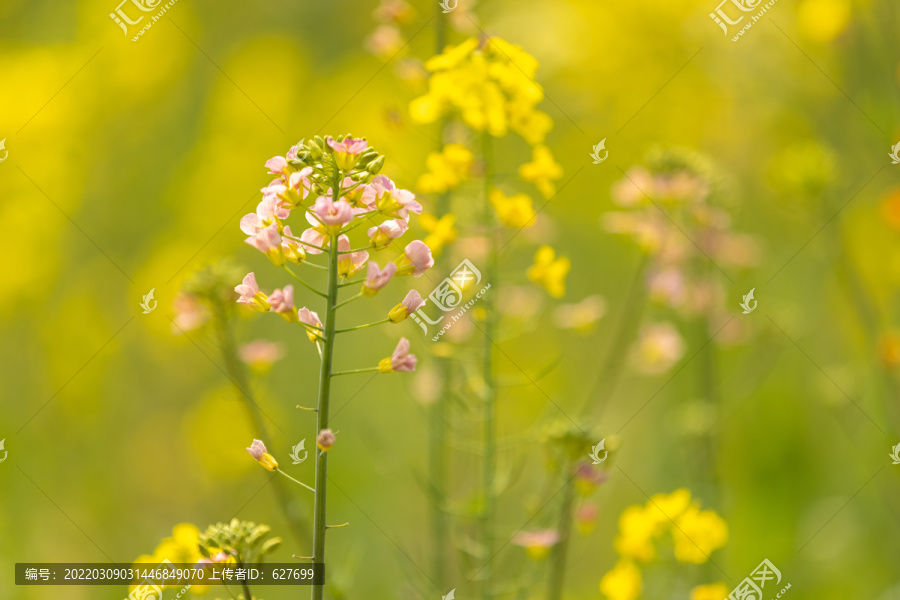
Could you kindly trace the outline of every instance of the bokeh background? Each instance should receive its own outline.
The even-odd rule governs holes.
[[[315,134],[355,132],[387,156],[385,174],[412,189],[440,135],[436,127],[411,123],[407,105],[426,90],[420,62],[435,53],[437,21],[446,18],[448,44],[485,32],[520,45],[541,63],[537,74],[554,127],[545,141],[566,174],[537,222],[500,255],[497,375],[507,382],[498,400],[499,476],[508,488],[498,499],[496,569],[511,579],[547,568],[510,541],[519,530],[553,527],[559,483],[540,432],[566,415],[617,444],[608,479],[592,496],[598,510],[594,530],[571,541],[565,599],[600,598],[599,580],[617,561],[613,541],[621,511],[682,487],[728,522],[729,542],[702,566],[661,559],[645,570],[645,598],[688,598],[691,586],[722,580],[730,589],[766,557],[779,567],[796,598],[900,598],[900,470],[887,455],[900,440],[900,244],[900,176],[887,155],[900,136],[898,29],[900,9],[885,0],[781,0],[735,44],[710,20],[715,2],[461,1],[456,16],[419,0],[396,32],[376,37],[375,1],[248,3],[180,0],[135,43],[109,17],[115,1],[6,0],[0,7],[0,134],[10,155],[0,166],[0,219],[4,224],[0,428],[9,456],[0,469],[0,599],[122,599],[128,590],[112,587],[15,587],[11,568],[16,561],[127,562],[150,552],[181,522],[205,526],[236,517],[270,524],[285,540],[273,561],[309,553],[310,541],[292,534],[264,472],[243,451],[255,434],[244,401],[224,373],[215,335],[173,335],[173,299],[188,275],[223,257],[261,276],[271,267],[243,242],[237,221],[257,203],[266,159]],[[344,346],[338,365],[355,369],[386,356],[401,327],[422,362],[416,377],[340,378],[335,387],[339,445],[331,455],[330,516],[351,526],[329,534],[329,567],[345,598],[436,598],[425,576],[430,572],[428,465],[429,408],[443,384],[428,375],[437,348],[408,321],[388,331],[361,331]],[[719,291],[716,307],[698,316],[642,304],[642,319],[672,323],[684,344],[673,363],[649,373],[624,360],[615,368],[618,384],[601,399],[595,379],[611,355],[631,356],[634,341],[616,336],[635,299],[628,292],[644,261],[640,248],[603,228],[614,184],[661,146],[688,148],[707,157],[732,229],[745,235],[741,261],[722,270],[697,260]],[[306,338],[276,319],[240,312],[237,340],[279,340],[287,354],[249,385],[266,415],[269,450],[287,464],[290,446],[315,436],[313,417],[293,406],[315,403],[317,358]],[[465,508],[477,488],[479,424],[464,396],[481,348],[470,329],[453,352],[452,388],[464,398],[451,408],[448,487],[455,506]],[[573,261],[565,298],[555,299],[529,284],[525,275],[536,243],[548,243]],[[566,329],[553,317],[558,306],[600,294],[606,312],[588,332]],[[520,143],[497,142],[498,180],[511,180],[530,152]],[[445,588],[464,600],[474,570],[453,549]],[[359,323],[375,319],[399,300],[385,293],[356,309]],[[483,202],[475,184],[454,195],[454,208],[465,217]],[[298,488],[289,507],[301,522],[310,516],[311,500]],[[266,599],[304,597],[308,590],[272,587],[256,593]],[[478,250],[462,219],[459,259]],[[143,315],[138,302],[153,287],[160,308]],[[595,166],[587,154],[605,138],[609,159]],[[759,309],[744,316],[738,303],[752,287]],[[544,584],[535,585],[509,597],[544,598]],[[453,546],[467,545],[466,520],[460,519]],[[311,482],[313,460],[289,470]],[[267,288],[288,282],[268,270]],[[414,282],[425,295],[435,282]]]

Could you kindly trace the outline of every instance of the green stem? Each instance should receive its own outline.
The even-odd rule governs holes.
[[[244,396],[246,403],[256,435],[259,439],[268,439],[268,433],[263,420],[261,412],[254,400],[249,386],[245,368],[238,358],[236,345],[231,324],[232,320],[227,313],[228,308],[220,300],[212,300],[213,317],[214,326],[218,333],[226,370],[232,380],[237,384]],[[309,536],[308,524],[299,518],[296,510],[291,507],[292,501],[290,492],[280,480],[276,480],[273,484],[273,489],[280,508],[291,529],[292,533],[299,543],[305,543]]]
[[[315,493],[315,489],[296,479],[292,477],[285,472],[281,469],[276,467],[277,471],[287,478],[301,486]]]
[[[317,419],[317,433],[329,427],[329,408],[332,364],[335,340],[336,303],[338,294],[338,268],[337,235],[332,235],[330,241],[328,283],[328,291],[326,299],[325,325],[325,334],[322,346]],[[326,505],[327,475],[327,452],[316,452],[316,461],[313,545],[313,563],[325,563]],[[335,165],[334,179],[332,187],[333,201],[337,202],[340,189],[340,172]],[[324,585],[312,585],[311,600],[322,600],[324,596]]]
[[[285,264],[283,267],[288,273],[302,285],[314,293],[324,298],[327,296],[306,282],[298,276]]]
[[[312,248],[317,249],[324,252],[327,251],[327,248],[322,247],[306,242],[301,240],[303,239],[292,236],[283,235],[283,237],[287,237],[287,238],[297,242],[302,245],[308,247]],[[319,264],[314,266],[320,266]]]
[[[610,402],[620,377],[624,370],[623,363],[635,334],[646,303],[646,291],[645,276],[649,258],[644,255],[636,270],[624,301],[624,312],[617,322],[617,326],[607,350],[607,354],[587,397],[581,414],[588,414],[593,406],[595,415],[599,415]]]
[[[341,233],[345,234],[350,231],[366,223],[365,220],[360,219],[358,222],[351,225],[342,229]],[[380,212],[377,210],[373,210],[362,213],[360,213],[355,217],[367,217],[372,214]],[[367,219],[371,223],[375,223],[371,219]]]
[[[492,294],[486,294],[482,300],[485,313],[485,331],[483,363],[484,394],[483,413],[485,453],[484,454],[482,487],[484,496],[484,502],[482,518],[482,542],[487,562],[483,570],[484,576],[482,591],[482,599],[487,600],[492,597],[493,522],[495,506],[495,495],[493,487],[495,478],[496,416],[496,383],[494,379],[493,360],[493,339],[495,335],[496,318],[493,299],[496,295],[496,291]],[[487,281],[497,284],[497,256],[496,231],[493,210],[489,200],[490,193],[493,182],[492,161],[492,142],[490,134],[485,132],[483,136],[484,184],[484,222],[487,232],[487,256],[486,277]]]
[[[338,287],[341,288],[349,286],[363,283],[365,280],[365,278],[361,279],[353,280],[347,282],[339,283]]]
[[[332,377],[343,375],[356,374],[362,373],[379,371],[379,367],[374,367],[366,368],[351,370],[341,371],[332,373]]]
[[[563,501],[559,518],[558,528],[559,538],[552,555],[550,569],[548,592],[547,596],[548,600],[561,600],[564,587],[566,563],[569,543],[571,535],[575,494],[575,478],[573,474],[574,465],[569,462],[569,467],[563,471],[566,481],[563,496]]]
[[[389,317],[380,321],[370,323],[348,328],[343,329],[339,329],[335,331],[336,334],[354,331],[390,322],[391,320]]]
[[[361,248],[348,250],[349,251],[339,251],[338,254],[342,255],[346,254],[350,254],[367,250],[374,247],[375,245],[376,244],[371,244],[369,245]]]
[[[349,303],[363,296],[361,292],[335,305],[334,308],[336,309]]]

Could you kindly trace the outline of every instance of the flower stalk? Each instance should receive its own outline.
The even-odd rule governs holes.
[[[317,431],[321,431],[329,428],[329,410],[333,357],[335,344],[335,322],[338,303],[338,245],[337,235],[332,235],[329,247],[328,276],[328,286],[325,300],[326,306],[324,326],[324,338],[322,346],[317,411]],[[313,563],[324,563],[325,555],[327,468],[327,452],[316,452],[314,519],[313,529]],[[340,186],[340,172],[336,167],[333,185],[333,201],[337,203]],[[324,585],[313,585],[311,596],[312,600],[322,600],[324,592]]]
[[[482,476],[483,501],[482,526],[482,543],[487,561],[484,567],[484,579],[481,598],[488,600],[492,595],[493,521],[495,509],[494,483],[496,467],[496,382],[494,376],[493,353],[493,342],[496,319],[493,299],[496,294],[486,294],[483,299],[483,306],[485,313],[483,363],[484,395],[483,402],[484,452]],[[493,210],[490,200],[490,192],[493,185],[492,142],[490,133],[484,132],[482,140],[484,167],[484,213],[483,217],[487,239],[486,276],[487,281],[496,283],[497,263],[496,229]]]

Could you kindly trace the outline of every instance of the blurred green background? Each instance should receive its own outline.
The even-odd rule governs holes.
[[[500,378],[531,378],[556,358],[557,366],[536,382],[505,386],[499,397],[500,472],[511,486],[498,502],[496,569],[513,574],[531,569],[522,548],[506,542],[522,528],[550,527],[557,500],[538,430],[561,416],[549,400],[604,437],[619,432],[615,466],[594,499],[599,509],[595,531],[572,540],[565,598],[599,598],[598,582],[616,561],[613,542],[622,509],[683,486],[727,521],[730,542],[712,557],[735,585],[766,557],[779,567],[797,599],[900,598],[900,466],[890,465],[890,447],[900,442],[900,296],[900,176],[887,155],[900,136],[899,7],[884,0],[781,0],[735,44],[708,18],[715,1],[599,3],[494,0],[463,7],[484,31],[520,45],[538,60],[545,110],[556,123],[546,142],[571,181],[540,213],[544,226],[516,238],[500,258],[500,285],[519,290],[536,243],[548,243],[573,261],[565,300],[528,292],[496,300],[507,320],[498,337]],[[274,560],[309,554],[310,542],[293,538],[262,470],[244,453],[254,434],[240,396],[223,373],[214,337],[172,335],[172,301],[187,274],[226,256],[273,288],[287,282],[242,240],[237,221],[257,203],[266,159],[315,134],[354,132],[387,156],[385,174],[412,189],[438,139],[437,129],[409,122],[407,106],[426,86],[415,65],[434,53],[438,3],[414,1],[397,56],[375,57],[364,40],[376,29],[375,2],[249,3],[180,0],[135,43],[110,20],[114,1],[6,0],[0,7],[0,130],[10,157],[0,165],[0,219],[4,225],[0,431],[9,455],[0,470],[0,599],[121,599],[128,591],[113,587],[14,587],[11,566],[18,561],[126,562],[153,550],[177,523],[208,524],[237,517],[270,524],[286,540]],[[337,359],[339,368],[366,366],[388,354],[400,330],[421,360],[418,375],[337,380],[333,402],[340,445],[331,455],[330,520],[352,524],[329,535],[329,567],[349,598],[425,598],[429,560],[427,472],[428,400],[436,392],[426,376],[436,348],[408,321],[388,331],[359,331]],[[629,348],[612,346],[641,255],[634,245],[601,229],[613,184],[658,144],[690,148],[709,157],[735,230],[751,235],[757,251],[752,265],[707,273],[724,292],[712,319],[734,334],[710,343],[705,321],[651,310],[675,323],[686,343],[682,361],[657,376],[625,370],[603,410],[580,411],[585,402],[598,403],[593,382],[603,360]],[[267,419],[269,450],[285,464],[292,445],[315,436],[314,419],[293,406],[314,403],[318,367],[312,345],[276,319],[242,313],[237,338],[280,340],[287,356],[251,384]],[[464,448],[478,441],[480,425],[457,406],[451,422],[451,494],[463,506],[477,487],[479,460]],[[713,566],[667,565],[670,584],[651,586],[652,567],[645,572],[648,598],[687,598],[691,585],[726,579]],[[554,307],[598,294],[605,298],[607,313],[587,336],[558,328],[552,317]],[[496,144],[500,179],[530,157],[526,147],[506,139]],[[358,308],[353,321],[374,321],[400,299],[385,293]],[[705,479],[696,440],[714,430],[716,477]],[[463,216],[482,200],[474,185],[454,197],[454,208]],[[464,600],[470,575],[454,558],[449,583]],[[265,599],[306,597],[307,589],[271,587],[256,592]],[[449,44],[478,30],[460,16],[446,32]],[[460,379],[478,362],[461,346],[453,358]],[[604,137],[611,156],[601,165],[590,164],[590,148]],[[291,507],[302,520],[310,515],[311,501],[299,488]],[[743,316],[738,302],[753,287],[760,309]],[[142,315],[138,302],[153,287],[160,310]],[[313,460],[289,470],[311,482]],[[718,403],[708,406],[711,363]],[[423,279],[414,283],[424,296],[433,285]],[[543,584],[520,597],[543,597]]]

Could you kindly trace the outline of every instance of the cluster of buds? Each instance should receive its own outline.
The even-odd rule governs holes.
[[[268,525],[235,519],[226,524],[221,522],[209,526],[206,531],[200,534],[198,541],[199,551],[205,557],[197,564],[201,566],[210,566],[215,563],[233,562],[235,560],[247,562],[252,555],[261,556],[275,551],[280,545],[282,540],[278,537],[269,537],[271,529]]]

